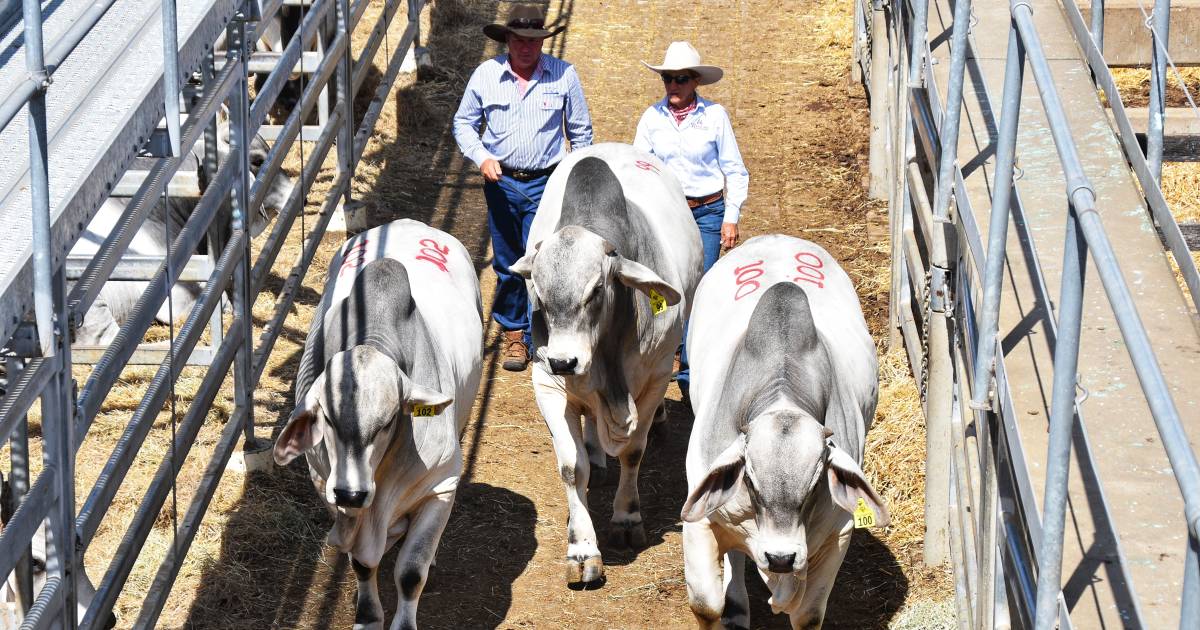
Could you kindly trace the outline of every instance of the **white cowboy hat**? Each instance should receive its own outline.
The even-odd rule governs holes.
[[[688,42],[678,41],[671,43],[667,49],[662,64],[656,66],[643,61],[645,66],[655,72],[690,70],[698,75],[697,81],[699,85],[707,85],[719,81],[723,75],[723,71],[720,67],[709,65],[702,65],[699,52]]]

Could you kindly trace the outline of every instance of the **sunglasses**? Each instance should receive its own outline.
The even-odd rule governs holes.
[[[661,76],[664,83],[669,84],[673,82],[678,85],[682,85],[686,84],[694,78],[689,74],[669,75],[671,74],[662,74]]]
[[[510,28],[529,29],[542,29],[544,26],[544,20],[528,18],[521,18],[519,19],[510,20],[507,24]]]

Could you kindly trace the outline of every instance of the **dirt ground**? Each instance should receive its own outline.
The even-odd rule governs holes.
[[[850,81],[851,3],[837,0],[765,3],[746,0],[550,0],[550,12],[569,25],[546,49],[577,65],[600,141],[631,141],[638,115],[661,94],[661,81],[638,61],[659,61],[669,41],[687,39],[712,63],[725,67],[725,79],[701,93],[727,106],[751,176],[750,198],[743,212],[742,238],[779,231],[815,240],[839,258],[857,285],[870,327],[884,349],[887,331],[888,243],[877,219],[887,211],[864,195],[869,124],[864,91]],[[620,553],[603,546],[608,583],[594,592],[567,590],[561,560],[566,548],[566,505],[549,436],[533,402],[528,376],[498,369],[494,324],[488,330],[483,383],[463,445],[466,472],[418,616],[423,628],[686,628],[695,625],[686,602],[678,515],[686,490],[683,464],[691,421],[673,384],[667,393],[670,423],[651,440],[639,484],[650,546],[637,553]],[[227,471],[158,623],[164,628],[340,628],[352,625],[355,581],[347,560],[323,545],[330,522],[301,461],[268,473]],[[480,175],[457,151],[448,124],[466,80],[477,63],[500,50],[478,30],[510,5],[489,0],[435,0],[422,17],[435,68],[394,88],[354,179],[354,196],[367,204],[372,225],[400,217],[413,217],[454,234],[474,256],[487,306],[494,286]],[[920,567],[924,436],[919,401],[902,355],[881,353],[881,402],[864,466],[893,513],[890,528],[858,531],[835,586],[826,625],[832,628],[949,628],[953,618],[949,570]],[[271,438],[292,409],[292,380],[329,258],[345,236],[331,233],[323,242],[254,397],[260,437]],[[85,558],[89,574],[99,582],[157,464],[168,455],[172,416],[162,413]],[[138,404],[152,370],[128,369],[107,402],[78,458],[79,488],[90,487]],[[117,604],[120,627],[130,627],[172,537],[172,502],[167,503]],[[256,328],[266,323],[306,228],[311,227],[335,172],[329,159],[312,194],[255,306]],[[232,407],[228,383],[179,476],[177,504],[181,516]],[[784,618],[771,616],[759,578],[750,575],[753,627],[784,627]],[[590,496],[597,527],[603,533],[611,510],[615,481]],[[181,418],[202,374],[189,368],[176,387]],[[389,615],[394,608],[394,589],[387,569],[380,578]],[[403,15],[391,30],[385,52],[404,29]],[[383,65],[378,62],[364,89],[373,90]],[[383,3],[373,1],[365,19],[373,21]],[[297,174],[300,155],[292,155],[286,168]]]

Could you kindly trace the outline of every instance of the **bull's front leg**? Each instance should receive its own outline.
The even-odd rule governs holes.
[[[607,456],[600,442],[595,418],[589,415],[584,417],[584,424],[585,448],[590,467],[588,487],[592,489],[600,487],[604,482],[607,476]]]
[[[750,628],[750,616],[749,599],[745,582],[745,564],[746,556],[740,551],[730,550],[725,555],[724,581],[725,585],[724,608],[721,617],[722,622],[727,630],[744,630]]]
[[[683,546],[686,581],[689,605],[701,630],[720,630],[724,603],[723,583],[721,569],[721,551],[711,526],[706,520],[696,523],[683,523]]]
[[[587,492],[590,470],[589,460],[585,449],[580,420],[581,410],[569,404],[560,385],[555,385],[552,377],[535,368],[534,373],[535,397],[551,435],[561,479],[564,485],[569,511],[566,564],[566,580],[569,585],[598,585],[604,578],[603,561],[598,547],[596,533],[587,507]]]
[[[614,498],[609,544],[617,549],[626,548],[640,549],[646,547],[647,539],[640,510],[640,499],[637,483],[641,464],[647,443],[647,438],[656,410],[662,402],[667,384],[665,380],[660,384],[656,383],[649,388],[650,392],[639,397],[636,402],[637,425],[628,443],[619,456],[621,467],[618,489]]]
[[[847,522],[836,535],[831,536],[814,552],[810,551],[806,577],[806,589],[796,609],[788,613],[793,630],[816,630],[821,628],[834,581],[847,552],[853,530]]]
[[[394,574],[398,600],[397,611],[390,626],[392,630],[417,630],[416,618],[418,603],[429,573],[429,568],[434,559],[439,541],[449,519],[454,500],[455,492],[447,492],[427,499],[410,519],[410,525],[397,556]]]
[[[378,565],[369,566],[358,561],[351,556],[351,562],[358,581],[354,630],[375,630],[383,628],[384,611],[380,599],[377,581]]]

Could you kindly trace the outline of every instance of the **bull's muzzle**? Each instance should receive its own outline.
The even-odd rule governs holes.
[[[567,375],[574,374],[578,365],[578,360],[574,357],[566,359],[554,358],[549,358],[548,361],[552,373],[556,375]]]
[[[768,564],[769,571],[776,573],[791,573],[794,569],[795,553],[776,554],[768,552],[764,554]]]
[[[364,490],[349,490],[336,487],[333,491],[335,503],[338,507],[349,508],[362,508],[369,496],[369,492]]]

